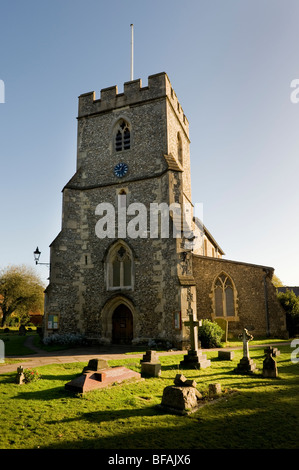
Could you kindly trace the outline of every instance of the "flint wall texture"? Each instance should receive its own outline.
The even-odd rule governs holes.
[[[149,86],[142,88],[139,80],[124,85],[124,94],[118,94],[116,86],[102,90],[100,99],[96,101],[94,92],[79,96],[77,159],[76,173],[65,186],[63,193],[62,229],[51,245],[51,266],[50,283],[46,292],[46,313],[59,314],[59,333],[72,333],[81,332],[91,339],[110,342],[113,309],[121,299],[131,309],[133,316],[133,341],[138,342],[147,339],[167,339],[175,343],[181,340],[183,331],[174,331],[174,312],[181,311],[182,290],[178,277],[180,270],[179,242],[172,238],[141,238],[133,239],[122,237],[133,253],[134,273],[134,289],[120,289],[111,291],[107,286],[107,252],[115,240],[110,238],[98,238],[95,229],[99,216],[94,212],[100,203],[111,203],[116,209],[120,190],[127,193],[127,205],[137,202],[145,205],[149,214],[150,203],[180,202],[184,189],[190,195],[188,122],[171,87],[167,75],[163,73],[149,78]],[[121,118],[130,124],[130,149],[120,152],[115,151],[113,142],[115,125]],[[173,159],[177,160],[177,134],[180,130],[187,176],[182,177],[183,168],[174,164],[175,171],[171,170],[166,157],[171,149]],[[115,177],[113,170],[118,162],[125,162],[130,170],[121,180]],[[53,333],[45,326],[45,335]],[[116,238],[118,228],[116,211]],[[127,223],[134,217],[127,216]]]
[[[274,269],[266,267],[239,262],[201,256],[193,256],[193,273],[196,281],[197,301],[197,310],[198,318],[214,320],[216,319],[213,308],[213,285],[216,278],[223,272],[229,275],[235,285],[237,316],[229,321],[228,329],[230,333],[235,334],[241,333],[244,327],[252,332],[253,336],[264,336],[269,332],[269,336],[277,336],[282,337],[286,335],[285,314],[277,299],[276,290],[271,281]]]

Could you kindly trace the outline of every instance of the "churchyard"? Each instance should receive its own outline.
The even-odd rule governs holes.
[[[250,374],[239,374],[234,372],[243,356],[242,349],[235,350],[232,360],[219,360],[217,350],[205,351],[212,365],[203,369],[180,369],[184,354],[158,356],[162,368],[158,377],[143,377],[139,380],[131,379],[122,383],[112,383],[101,389],[78,393],[66,390],[65,385],[81,374],[87,363],[57,364],[34,368],[39,375],[38,380],[20,385],[16,383],[16,372],[0,374],[0,392],[1,422],[0,449],[236,449],[298,449],[299,435],[298,420],[299,416],[298,397],[299,373],[298,363],[291,360],[292,349],[289,344],[279,345],[280,354],[275,357],[279,376],[275,378],[263,377],[262,372],[265,356],[264,347],[257,347],[258,340],[250,349],[250,356],[257,368]],[[190,382],[194,381],[202,397],[199,408],[190,414],[179,415],[160,408],[164,389],[174,384],[174,380],[178,374],[183,374]],[[109,367],[122,366],[136,372],[141,373],[141,360],[128,354],[126,359],[109,361]],[[209,385],[220,384],[222,395],[211,398],[209,394]],[[241,342],[232,344],[241,346]]]

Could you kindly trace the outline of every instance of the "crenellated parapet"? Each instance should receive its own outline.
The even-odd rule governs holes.
[[[128,106],[137,105],[144,102],[164,98],[168,98],[178,118],[187,131],[189,124],[187,119],[172,87],[169,79],[166,73],[162,72],[148,77],[148,86],[142,87],[142,83],[141,79],[131,81],[124,83],[124,92],[119,94],[117,86],[109,87],[101,90],[100,95],[100,99],[96,99],[95,91],[80,95],[79,99],[78,118],[86,117],[92,115],[103,113],[120,108]]]

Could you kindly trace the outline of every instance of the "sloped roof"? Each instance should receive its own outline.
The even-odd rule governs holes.
[[[277,287],[278,292],[284,292],[284,294],[287,290],[292,291],[294,292],[296,296],[299,296],[299,286],[284,286],[282,287]]]
[[[218,251],[221,255],[225,255],[224,251],[222,249],[211,234],[205,226],[200,220],[198,217],[194,217],[194,221],[199,228],[203,230],[204,233],[211,243],[216,247]]]

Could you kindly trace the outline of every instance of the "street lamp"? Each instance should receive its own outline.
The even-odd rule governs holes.
[[[36,265],[38,264],[42,265],[46,265],[48,266],[51,264],[49,263],[40,263],[39,260],[41,253],[38,247],[37,247],[35,251],[33,252],[34,256],[34,258]]]

